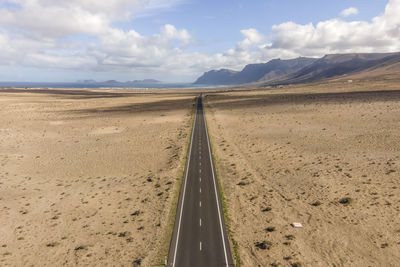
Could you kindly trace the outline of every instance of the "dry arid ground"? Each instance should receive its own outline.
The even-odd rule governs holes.
[[[147,266],[154,265],[169,244],[168,234],[174,195],[176,195],[184,160],[184,152],[190,127],[194,99],[192,95],[162,94],[137,94],[133,91],[47,90],[32,90],[0,89],[0,266]]]
[[[259,90],[248,92],[228,92],[221,94],[207,94],[205,102],[208,123],[229,213],[232,236],[238,245],[243,266],[398,266],[400,259],[400,89],[398,83],[390,84],[383,82],[372,84],[367,81],[338,82],[327,85],[294,86],[273,90]],[[294,228],[289,225],[294,222],[303,223],[303,228]]]

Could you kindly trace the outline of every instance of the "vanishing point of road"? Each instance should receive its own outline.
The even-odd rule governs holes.
[[[195,267],[234,266],[226,231],[218,184],[213,163],[210,144],[206,122],[204,116],[201,93],[197,100],[197,104],[194,121],[188,157],[179,199],[174,230],[170,247],[167,266],[178,267]]]

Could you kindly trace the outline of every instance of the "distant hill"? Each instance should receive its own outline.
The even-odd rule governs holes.
[[[361,72],[387,64],[392,64],[400,61],[400,53],[375,53],[371,54],[337,54],[327,55],[311,64],[296,72],[272,81],[272,83],[279,84],[289,84],[310,82],[333,78]]]
[[[263,64],[252,64],[248,65],[240,72],[225,69],[217,71],[215,70],[204,73],[200,78],[196,80],[195,84],[216,85],[237,85],[249,83],[258,83],[266,85],[280,85],[310,82],[343,77],[367,72],[371,75],[381,75],[384,71],[394,73],[400,69],[400,53],[353,53],[351,54],[335,54],[327,55],[319,59],[309,58],[299,58],[288,60],[275,59]]]
[[[153,79],[145,79],[143,80],[136,80],[124,82],[117,81],[115,80],[111,80],[103,81],[99,82],[94,80],[88,80],[78,81],[75,83],[82,84],[92,85],[101,86],[107,87],[105,86],[118,87],[122,87],[140,85],[144,85],[148,84],[149,85],[162,83],[160,81]]]
[[[216,85],[235,85],[263,81],[267,81],[275,79],[297,71],[314,62],[317,59],[300,57],[295,59],[287,60],[275,59],[265,63],[248,65],[240,72],[225,69],[219,70],[214,70],[204,73],[201,77],[196,80],[195,84]]]

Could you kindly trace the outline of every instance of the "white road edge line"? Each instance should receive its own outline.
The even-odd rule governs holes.
[[[204,109],[203,107],[202,111],[204,123],[205,124],[206,134],[208,146],[210,161],[213,179],[215,192],[217,205],[219,219],[221,231],[221,235],[223,244],[225,257],[226,267],[230,267],[229,266],[227,255],[227,250],[224,237],[224,233],[222,224],[221,213],[220,208],[219,201],[216,184],[216,180],[214,172],[214,168],[212,159],[211,152],[209,137],[207,125],[205,118]]]
[[[182,199],[182,203],[181,207],[179,220],[177,237],[175,246],[174,257],[172,265],[174,267],[175,265],[177,250],[179,240],[180,232],[182,217],[183,210],[185,198],[186,189],[188,173],[190,162],[191,155],[192,149],[193,140],[194,136],[194,131],[197,120],[197,111],[198,111],[197,107],[197,103],[196,102],[195,118],[193,123],[191,140],[190,145],[188,156],[188,161],[187,165],[186,170],[184,185],[184,189]]]

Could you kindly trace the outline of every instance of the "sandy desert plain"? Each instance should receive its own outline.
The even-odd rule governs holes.
[[[220,180],[226,203],[230,236],[237,245],[242,266],[395,266],[400,260],[400,83],[358,81],[348,84],[342,80],[331,83],[293,86],[276,89],[206,93],[204,103]],[[195,93],[167,91],[151,94],[128,90],[34,90],[0,89],[0,266],[156,266],[168,249],[171,226],[190,131]],[[291,222],[302,222],[303,228],[290,227]]]
[[[335,81],[331,83],[291,86],[280,89],[244,92],[232,92],[206,95],[205,109],[219,171],[219,177],[223,188],[229,215],[229,227],[233,238],[237,244],[242,266],[399,266],[400,256],[400,82],[364,81],[355,82]],[[289,225],[294,222],[301,222],[304,228],[294,228]]]
[[[168,234],[174,210],[172,209],[183,167],[187,137],[190,128],[194,99],[194,95],[176,94],[142,94],[135,91],[109,90],[105,91],[69,90],[16,90],[0,90],[0,266],[149,266],[160,260],[169,246]]]

